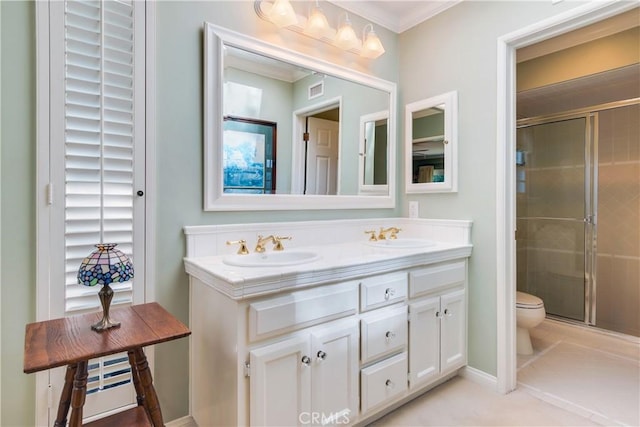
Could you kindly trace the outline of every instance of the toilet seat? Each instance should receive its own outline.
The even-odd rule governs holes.
[[[538,309],[544,306],[542,299],[536,296],[529,294],[523,292],[517,291],[516,296],[516,307],[523,309]]]

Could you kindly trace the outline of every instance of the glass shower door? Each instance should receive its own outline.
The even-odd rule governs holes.
[[[586,167],[589,163],[589,153],[587,117],[581,117],[528,125],[518,128],[517,133],[517,234],[518,290],[538,296],[543,300],[548,314],[581,321],[585,321],[585,259],[589,259],[589,251],[585,254],[585,243],[589,238],[588,193],[591,169]]]

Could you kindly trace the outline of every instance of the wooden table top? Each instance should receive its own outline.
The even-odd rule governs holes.
[[[31,373],[79,362],[81,361],[160,343],[188,336],[191,332],[188,328],[157,303],[144,304],[112,309],[109,316],[112,320],[121,322],[121,326],[101,332],[93,331],[90,326],[102,318],[102,312],[79,315],[28,324],[25,330],[24,373]]]

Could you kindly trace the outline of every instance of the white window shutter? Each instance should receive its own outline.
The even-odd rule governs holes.
[[[145,2],[136,0],[98,0],[92,1],[50,0],[48,4],[49,98],[49,174],[53,192],[48,235],[50,251],[49,292],[49,313],[52,318],[102,310],[97,295],[100,286],[86,287],[77,283],[77,272],[82,260],[94,250],[97,243],[114,243],[133,260],[135,275],[132,281],[110,285],[115,292],[111,307],[144,302],[144,200],[135,194],[137,190],[144,190],[145,155]],[[136,404],[127,353],[123,353],[90,361],[84,417],[94,417]],[[49,371],[55,399],[59,396],[63,381],[63,369]],[[41,410],[36,423],[42,423]],[[55,411],[49,410],[49,417],[55,416]]]

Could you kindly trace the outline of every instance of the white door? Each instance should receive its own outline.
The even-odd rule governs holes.
[[[441,324],[441,373],[447,373],[462,366],[466,363],[466,326],[465,293],[463,289],[442,295],[441,300],[442,319]]]
[[[39,255],[46,258],[45,271],[39,270],[39,276],[45,278],[38,288],[39,301],[38,319],[42,320],[101,310],[96,287],[87,287],[77,284],[77,271],[83,258],[93,251],[96,243],[113,243],[133,260],[135,279],[111,286],[115,293],[111,307],[144,302],[145,282],[144,224],[145,208],[144,194],[145,160],[145,2],[101,0],[96,2],[58,1],[38,2],[38,16],[48,23],[46,34],[38,39],[39,49],[47,53],[41,61],[49,60],[46,73],[39,68],[40,79],[49,83],[39,87],[38,98],[49,100],[45,107],[50,121],[48,127],[40,123],[39,152],[48,154],[39,157],[40,175],[48,174],[48,184],[40,193],[49,193],[47,202],[41,201],[39,214],[47,217],[47,224],[38,233]],[[90,361],[84,417],[90,417],[136,403],[127,356],[123,353]],[[37,382],[37,423],[52,425],[63,382],[64,368],[51,370],[47,382]],[[42,392],[50,383],[52,409]],[[112,310],[112,320],[119,320]]]
[[[410,388],[415,388],[427,383],[439,375],[440,369],[440,297],[432,297],[410,304],[409,309],[409,372]]]
[[[309,117],[308,124],[309,140],[307,146],[306,194],[323,195],[337,195],[337,177],[339,153],[339,123],[334,121]]]
[[[250,426],[286,426],[301,425],[300,418],[311,412],[311,370],[314,362],[311,354],[309,335],[295,337],[250,351],[250,364],[251,368],[250,385]]]
[[[312,413],[317,418],[308,420],[314,425],[328,425],[345,424],[357,414],[359,398],[359,363],[359,329],[357,320],[353,319],[346,322],[335,323],[329,328],[313,333],[312,338],[312,355],[313,359],[312,382]],[[306,423],[306,419],[300,421]]]

